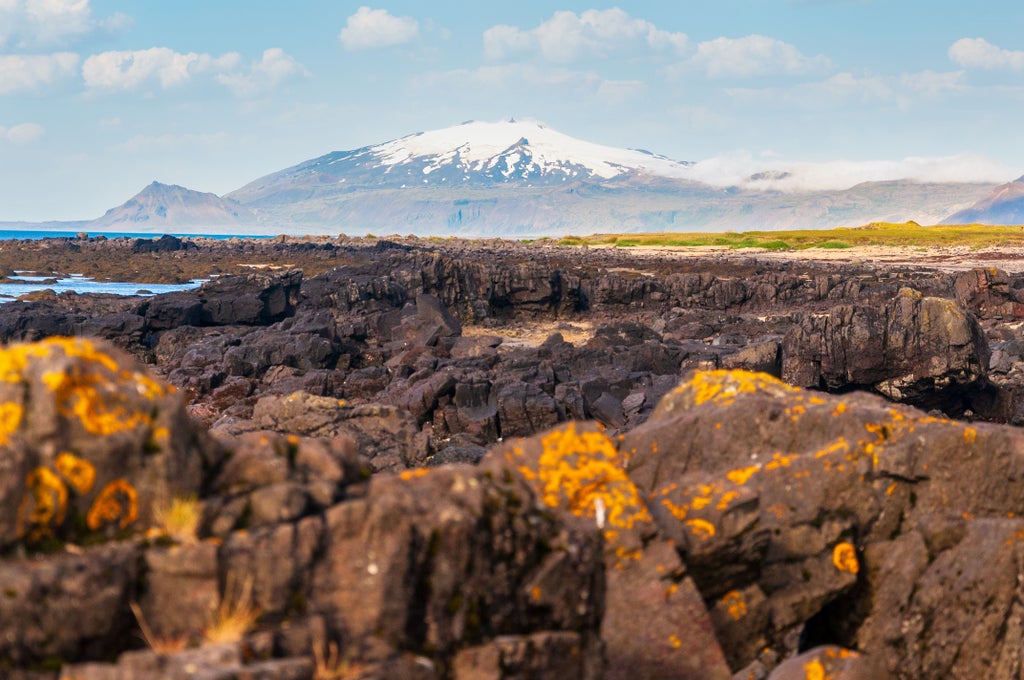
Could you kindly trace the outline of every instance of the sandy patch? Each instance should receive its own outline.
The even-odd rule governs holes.
[[[1024,248],[1004,247],[989,247],[978,249],[965,246],[941,247],[858,246],[842,249],[810,248],[802,250],[770,251],[758,248],[731,249],[725,246],[638,246],[626,248],[617,248],[616,253],[628,256],[630,252],[643,257],[657,256],[669,259],[722,259],[753,258],[769,262],[791,263],[808,262],[831,262],[869,265],[927,267],[945,271],[958,271],[981,267],[997,267],[1011,273],[1024,273]]]
[[[469,326],[463,327],[463,336],[469,337],[490,336],[501,337],[503,347],[535,347],[541,345],[550,335],[560,332],[565,340],[574,345],[584,344],[594,336],[594,323],[585,321],[542,321],[534,323],[526,323],[518,322],[505,326],[497,327]]]

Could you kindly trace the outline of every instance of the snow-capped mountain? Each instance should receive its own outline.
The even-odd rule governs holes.
[[[994,188],[989,184],[897,180],[862,183],[839,189],[808,190],[794,173],[805,169],[772,168],[721,182],[721,169],[706,161],[693,164],[638,150],[614,148],[573,138],[536,122],[511,120],[497,123],[469,122],[444,129],[414,134],[354,150],[333,152],[262,177],[223,197],[155,183],[135,197],[87,226],[91,229],[248,233],[412,233],[422,235],[506,236],[514,237],[608,232],[737,230],[855,226],[874,221],[916,221],[930,225],[980,200]]]
[[[576,139],[535,122],[509,120],[495,123],[470,121],[450,128],[413,134],[391,141],[351,151],[333,152],[255,181],[228,195],[239,202],[260,205],[293,200],[296,187],[311,187],[314,193],[350,191],[363,188],[406,188],[424,186],[492,187],[498,184],[522,186],[553,186],[582,181],[602,181],[639,175],[676,178],[684,177],[687,164],[643,151],[614,148]]]

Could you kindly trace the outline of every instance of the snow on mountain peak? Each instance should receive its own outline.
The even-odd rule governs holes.
[[[383,165],[396,166],[416,161],[427,162],[422,173],[427,174],[446,165],[456,164],[467,171],[485,171],[496,170],[507,177],[525,171],[542,175],[554,172],[564,172],[575,175],[581,168],[593,176],[608,179],[630,171],[652,175],[681,178],[686,175],[686,164],[646,152],[610,147],[580,140],[558,132],[538,122],[509,120],[495,123],[471,121],[444,129],[418,133],[371,147],[367,151]]]

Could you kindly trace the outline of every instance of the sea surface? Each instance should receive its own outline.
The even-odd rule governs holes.
[[[25,230],[14,230],[0,229],[0,240],[17,240],[21,239],[36,240],[47,238],[74,238],[81,233],[85,233],[92,237],[103,236],[107,238],[143,238],[156,239],[164,234],[129,232],[99,232],[75,231]],[[237,238],[270,238],[274,236],[264,235],[197,234],[173,233],[169,235],[181,238],[187,237],[196,238],[208,238],[222,240]]]
[[[143,282],[119,282],[97,281],[89,277],[76,275],[56,279],[53,277],[43,276],[18,275],[10,277],[14,282],[0,283],[0,304],[12,301],[19,296],[48,288],[58,294],[69,291],[80,293],[105,293],[119,295],[150,295],[198,288],[207,279],[198,279],[182,284],[159,284]],[[80,232],[35,230],[0,230],[0,241],[26,239],[37,240],[47,238],[75,238]],[[108,238],[159,238],[160,234],[123,232],[91,232],[90,236],[104,236]],[[261,236],[229,235],[172,234],[179,237],[206,237],[220,240],[234,238],[265,238]]]
[[[32,292],[49,289],[58,294],[69,291],[77,293],[105,293],[119,295],[141,295],[145,296],[196,288],[209,279],[196,279],[183,284],[154,284],[142,282],[118,282],[96,281],[90,277],[75,275],[63,278],[22,275],[9,276],[14,282],[0,284],[0,304],[12,301],[19,296]]]

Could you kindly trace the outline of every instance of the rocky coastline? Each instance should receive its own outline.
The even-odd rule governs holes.
[[[3,243],[0,269],[157,282],[217,276],[196,290],[146,297],[41,294],[0,306],[0,672],[15,679],[228,678],[620,679],[1017,678],[1024,672],[1024,494],[1017,486],[1024,476],[1024,274],[1011,267],[965,266],[948,257],[831,261],[757,253],[663,253],[511,242],[414,239],[287,238],[221,241],[167,237],[155,240],[85,238]],[[189,532],[172,531],[171,507],[188,507],[195,520]],[[241,619],[238,632],[221,636],[224,620]]]

